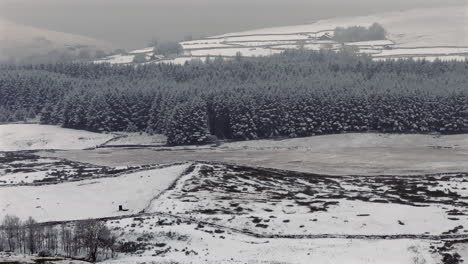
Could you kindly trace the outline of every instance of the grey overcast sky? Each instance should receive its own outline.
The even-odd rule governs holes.
[[[464,4],[465,0],[0,0],[0,17],[24,24],[59,31],[84,35],[110,42],[117,46],[127,48],[135,48],[145,46],[151,39],[155,37],[161,40],[178,40],[189,34],[195,36],[208,35],[265,27],[299,24],[310,22],[319,19],[337,16],[345,16],[364,15],[378,12],[403,10],[412,8],[457,5]]]

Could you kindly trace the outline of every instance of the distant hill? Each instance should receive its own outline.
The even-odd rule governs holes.
[[[79,57],[80,55],[85,58],[89,56],[94,56],[97,50],[108,52],[113,48],[110,44],[91,38],[79,35],[72,34],[48,30],[19,24],[0,18],[0,62],[41,62],[42,61],[66,59],[67,56],[72,57]]]
[[[193,60],[203,60],[208,56],[219,56],[230,58],[237,55],[248,56],[266,56],[279,53],[289,49],[297,49],[301,48],[313,50],[326,49],[336,50],[347,48],[370,55],[376,59],[410,58],[432,60],[438,59],[445,60],[465,60],[468,56],[468,20],[465,15],[467,10],[466,6],[450,6],[452,7],[416,9],[398,12],[392,12],[360,17],[342,17],[318,21],[310,24],[260,29],[226,34],[210,37],[203,39],[181,42],[183,49],[182,55],[164,58],[153,53],[152,47],[122,54],[118,54],[102,59],[97,62],[124,63],[143,62],[139,60],[134,60],[135,56],[146,59],[145,63],[155,63],[168,62],[180,64]],[[339,43],[332,39],[335,27],[363,26],[368,27],[375,22],[382,24],[388,33],[385,40]]]

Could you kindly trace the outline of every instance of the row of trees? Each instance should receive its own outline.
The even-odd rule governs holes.
[[[335,28],[333,37],[335,41],[342,42],[352,42],[365,41],[378,40],[382,40],[386,39],[387,32],[383,26],[377,23],[373,23],[370,27],[357,26],[345,27],[339,27]]]
[[[36,222],[33,218],[29,217],[26,221],[22,221],[16,216],[10,215],[6,215],[1,223],[0,234],[0,251],[6,251],[17,252],[27,254],[39,254],[40,256],[61,255],[68,257],[85,257],[94,263],[100,255],[102,258],[113,257],[117,245],[116,238],[110,231],[103,222],[95,220],[90,220],[80,221],[73,225],[62,224],[60,225],[49,225],[45,226]]]
[[[262,58],[237,58],[233,60],[212,59],[207,63],[196,62],[183,65],[160,64],[136,66],[115,66],[99,64],[54,64],[22,67],[4,66],[0,73],[0,109],[7,121],[12,121],[19,117],[40,115],[42,123],[95,131],[145,131],[167,135],[169,144],[198,144],[210,139],[212,134],[219,138],[240,140],[262,138],[307,136],[321,134],[370,131],[408,133],[460,133],[465,132],[468,125],[468,62],[431,62],[406,60],[377,62],[366,56],[345,52],[319,51],[292,51],[279,55]]]

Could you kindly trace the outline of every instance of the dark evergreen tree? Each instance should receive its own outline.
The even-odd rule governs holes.
[[[173,145],[198,144],[203,144],[207,139],[207,135],[208,129],[207,124],[206,107],[205,103],[199,98],[195,98],[187,102],[181,103],[174,108],[168,125],[167,132],[166,132],[168,144]]]

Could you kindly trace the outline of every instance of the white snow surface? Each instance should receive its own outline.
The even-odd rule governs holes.
[[[310,36],[305,34],[296,34],[274,35],[268,35],[256,34],[258,35],[246,36],[235,36],[224,38],[223,37],[223,41],[229,42],[256,41],[282,41],[301,40],[306,40],[310,38]]]
[[[110,141],[103,145],[107,146],[112,145],[165,145],[167,140],[166,136],[160,134],[152,135],[143,132],[115,132],[116,138]]]
[[[4,187],[0,188],[0,220],[7,214],[12,214],[24,219],[31,216],[39,222],[73,220],[92,218],[97,218],[127,214],[135,214],[146,208],[154,197],[167,188],[188,168],[189,164],[183,164],[164,168],[138,172],[116,177],[94,179],[50,185]],[[118,205],[122,205],[128,212],[118,212]]]
[[[163,250],[170,247],[171,249],[165,254],[154,256],[155,249],[149,249],[134,255],[121,254],[115,259],[107,260],[101,263],[117,264],[144,263],[207,263],[211,264],[226,263],[248,263],[255,264],[259,263],[308,264],[312,263],[317,264],[345,263],[356,264],[413,264],[418,263],[433,264],[440,263],[440,256],[430,253],[431,241],[403,239],[399,240],[372,240],[350,239],[292,239],[280,238],[270,239],[256,238],[243,234],[227,231],[220,234],[212,233],[215,229],[211,227],[207,227],[196,230],[196,224],[164,225],[155,224],[159,217],[136,222],[129,218],[108,222],[109,228],[118,230],[118,234],[124,234],[118,239],[133,240],[145,234],[156,234],[152,242],[165,243],[165,247],[156,249]]]
[[[114,149],[110,152],[105,153],[100,150],[72,150],[58,153],[44,152],[38,154],[43,157],[58,157],[88,163],[107,166],[156,164],[166,164],[176,161],[180,162],[194,160],[219,161],[257,167],[265,167],[288,170],[335,175],[413,175],[468,171],[468,134],[452,135],[385,134],[372,133],[351,133],[347,134],[326,135],[299,138],[268,140],[256,140],[225,143],[218,147],[202,146],[167,147],[167,151],[155,151],[151,149]]]
[[[266,46],[286,45],[291,44],[295,44],[298,42],[296,41],[276,41],[272,40],[274,41],[255,41],[237,42],[229,42],[229,44],[234,45],[242,46],[247,47]]]
[[[151,63],[163,63],[167,64],[184,65],[185,63],[196,62],[204,62],[206,59],[206,57],[197,57],[188,56],[184,57],[177,57],[179,58],[161,60],[156,62],[148,62]]]
[[[281,50],[277,50],[266,48],[253,47],[249,48],[232,48],[214,49],[192,50],[190,52],[192,56],[224,56],[231,57],[236,56],[237,53],[240,52],[242,56],[267,56],[280,53],[282,52]]]
[[[32,183],[36,181],[42,180],[46,178],[48,171],[39,171],[29,172],[7,173],[3,172],[5,171],[0,170],[0,183],[1,185],[6,184],[15,184]]]
[[[413,55],[440,55],[461,54],[468,54],[468,48],[452,48],[448,47],[444,48],[430,47],[423,47],[421,48],[397,48],[389,50],[382,50],[379,56],[390,56]]]
[[[391,41],[389,40],[376,40],[372,41],[366,41],[354,42],[350,42],[346,43],[346,45],[357,46],[380,46],[391,45],[395,44]]]
[[[96,60],[95,63],[101,63],[120,64],[125,64],[133,62],[135,55],[127,55],[117,54],[119,55],[115,55],[104,58],[105,59]]]
[[[94,147],[104,143],[114,137],[112,134],[102,134],[81,130],[62,128],[58,126],[33,124],[6,124],[4,125],[0,125],[0,151],[34,150],[41,149],[82,149]]]
[[[449,6],[445,7],[416,9],[411,10],[390,12],[366,16],[350,17],[341,17],[322,20],[309,24],[291,26],[267,28],[238,32],[215,36],[217,38],[226,38],[236,36],[248,35],[281,34],[298,34],[308,32],[315,32],[331,30],[338,26],[343,27],[360,25],[361,26],[368,26],[375,22],[382,24],[388,30],[390,39],[400,44],[407,46],[447,46],[451,45],[462,46],[468,46],[468,35],[466,14],[467,8],[464,6]]]
[[[434,205],[419,207],[409,205],[386,203],[367,202],[356,200],[316,198],[301,193],[295,198],[304,201],[316,201],[320,200],[335,201],[337,205],[330,205],[328,210],[312,212],[309,207],[298,206],[291,200],[277,198],[273,204],[254,189],[247,190],[240,198],[233,194],[229,200],[218,199],[222,195],[215,190],[199,193],[185,196],[177,194],[194,187],[186,187],[185,183],[198,174],[202,165],[198,165],[193,172],[180,178],[174,188],[166,192],[148,207],[148,212],[169,212],[173,214],[185,215],[189,212],[190,217],[205,221],[240,230],[245,229],[258,233],[273,235],[320,235],[324,234],[351,235],[389,235],[404,234],[419,235],[426,234],[439,235],[459,225],[459,222],[450,220],[450,216],[445,213],[448,209],[453,209],[457,207]],[[207,209],[214,209],[229,208],[230,204],[236,202],[242,203],[242,207],[252,213],[241,215],[236,215],[220,213],[213,215],[194,213]],[[251,221],[252,216],[267,220],[267,227],[260,227]],[[295,191],[293,186],[283,186],[286,193]],[[360,191],[373,191],[367,187],[363,190],[356,190],[356,194]],[[454,186],[454,193],[463,186]],[[237,185],[242,186],[243,181],[239,181]]]
[[[199,49],[212,48],[222,48],[231,47],[231,45],[222,43],[221,44],[219,40],[202,40],[198,41],[182,42],[180,43],[185,50]]]
[[[340,147],[345,148],[359,148],[364,149],[374,147],[401,147],[410,146],[414,148],[436,146],[455,148],[468,148],[468,135],[464,134],[456,135],[442,135],[402,134],[387,134],[365,133],[349,133],[347,134],[340,134],[316,136],[300,138],[296,138],[280,140],[258,140],[231,142],[221,145],[225,148],[232,149],[250,148],[248,149],[300,149],[314,151]]]
[[[412,59],[417,61],[422,60],[433,62],[437,60],[444,61],[460,61],[462,62],[468,60],[468,53],[466,56],[460,55],[447,55],[427,56],[410,56],[412,55],[404,56],[394,56],[382,57],[376,56],[372,59],[375,60],[379,60],[383,61],[390,60],[408,59]]]
[[[462,6],[447,6],[449,7],[428,8],[389,12],[365,16],[351,17],[342,17],[320,20],[309,24],[259,29],[225,34],[198,40],[186,41],[180,43],[184,49],[184,57],[156,62],[182,64],[189,60],[187,57],[194,56],[224,56],[228,57],[235,56],[236,52],[241,52],[243,56],[267,56],[279,53],[285,49],[294,49],[300,46],[301,42],[305,42],[305,48],[315,50],[326,47],[319,45],[325,42],[332,44],[333,50],[337,48],[338,43],[331,40],[319,40],[324,34],[333,35],[333,30],[337,27],[360,26],[369,26],[375,22],[382,24],[388,32],[386,40],[366,41],[348,43],[344,45],[359,47],[359,52],[369,54],[378,59],[388,56],[399,58],[414,57],[432,55],[438,55],[427,59],[432,61],[441,56],[447,55],[458,56],[468,53],[468,21],[465,14],[468,10]],[[128,54],[115,55],[96,61],[120,64],[133,63],[134,54],[152,52],[152,47],[132,51]],[[464,60],[465,56],[459,57],[445,57],[441,60]],[[394,49],[384,49],[390,45]]]
[[[300,239],[276,239],[270,240],[242,237],[222,239],[199,235],[191,240],[191,248],[203,253],[209,250],[210,254],[194,255],[186,255],[182,253],[175,253],[167,254],[163,257],[157,257],[151,256],[151,252],[138,256],[127,256],[102,262],[111,264],[150,263],[190,263],[195,264],[243,263],[258,264],[262,263],[295,264],[330,264],[334,263],[361,264],[412,264],[416,263],[435,264],[440,263],[440,258],[429,253],[430,242],[414,240],[373,240],[331,239],[306,240]]]
[[[148,47],[146,48],[140,49],[131,51],[128,53],[132,54],[145,53],[152,52],[154,49],[154,47]]]

